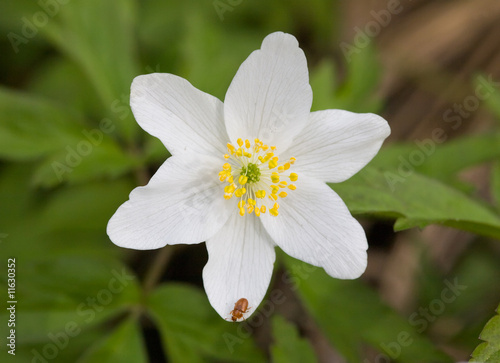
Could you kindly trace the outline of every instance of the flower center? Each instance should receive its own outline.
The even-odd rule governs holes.
[[[227,147],[229,153],[224,155],[226,161],[218,175],[221,182],[229,183],[224,189],[224,198],[228,200],[234,197],[239,198],[238,205],[239,215],[244,216],[246,212],[258,216],[262,213],[266,213],[268,204],[271,216],[278,216],[278,199],[287,197],[287,192],[283,189],[296,190],[296,185],[281,179],[287,179],[292,182],[298,180],[298,175],[292,172],[285,176],[284,174],[295,163],[296,159],[292,157],[286,162],[282,164],[279,163],[279,158],[276,154],[276,147],[263,144],[259,139],[255,139],[253,145],[247,138],[244,142],[241,138],[237,140],[238,148],[228,142]]]

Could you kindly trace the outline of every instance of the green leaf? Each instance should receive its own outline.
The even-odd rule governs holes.
[[[337,70],[334,62],[330,60],[325,60],[311,70],[310,81],[311,86],[314,95],[313,99],[312,110],[321,110],[335,108],[335,92],[337,87],[336,74]]]
[[[298,261],[286,256],[285,260],[288,270],[292,272],[287,281],[293,282],[292,289],[297,290],[306,307],[334,346],[350,362],[362,362],[361,355],[363,344],[369,344],[385,356],[386,360],[392,358],[405,363],[436,362],[451,362],[450,358],[436,349],[432,343],[426,337],[419,334],[413,325],[381,302],[376,292],[370,289],[358,280],[347,281],[334,279],[327,275],[323,270]]]
[[[379,83],[381,72],[381,67],[375,49],[372,45],[368,45],[366,48],[362,49],[361,53],[354,54],[348,64],[347,76],[337,93],[336,100],[334,108],[350,110],[357,112],[376,112],[381,109],[382,104],[376,95],[377,87]]]
[[[230,33],[221,28],[219,22],[211,22],[206,18],[206,13],[199,11],[194,11],[191,7],[187,31],[181,47],[182,65],[181,73],[198,88],[223,100],[230,83],[244,59],[255,49],[259,47],[262,40],[259,35],[235,29]]]
[[[44,158],[35,170],[33,184],[48,187],[66,181],[75,183],[105,177],[116,177],[129,171],[139,164],[138,160],[127,155],[110,135],[115,126],[110,120],[102,120],[98,127],[91,127],[85,126],[82,120],[74,114],[46,100],[10,90],[0,88],[0,158],[23,161]]]
[[[289,363],[316,362],[317,359],[313,350],[310,344],[307,340],[300,337],[296,328],[293,324],[287,322],[283,317],[277,315],[273,317],[272,323],[273,335],[275,342],[271,347],[272,362],[277,363]]]
[[[486,324],[479,338],[485,342],[482,343],[476,348],[472,354],[471,362],[491,363],[495,363],[500,361],[500,315],[496,315]],[[497,309],[497,314],[500,313],[500,305]]]
[[[414,172],[403,178],[396,170],[380,170],[368,166],[352,178],[342,183],[330,185],[341,197],[346,203],[353,214],[374,214],[393,218],[397,218],[395,229],[400,230],[417,226],[423,227],[429,224],[437,223],[489,236],[500,237],[500,218],[488,208],[459,191],[440,182]]]
[[[148,361],[146,352],[140,328],[136,320],[132,318],[128,318],[115,329],[105,338],[97,341],[76,363],[92,363],[96,362],[103,363],[112,363],[116,362],[125,363],[147,363]]]
[[[60,14],[52,19],[45,27],[41,29],[51,42],[65,54],[78,64],[94,86],[94,91],[99,95],[105,110],[110,116],[122,100],[122,96],[128,97],[133,77],[138,74],[138,67],[135,59],[134,38],[135,15],[136,11],[134,0],[112,0],[108,1],[90,0],[74,0],[61,7]],[[114,121],[118,124],[121,135],[130,141],[138,130],[137,124],[128,112],[126,117],[115,117]]]
[[[355,55],[348,67],[348,77],[341,83],[337,78],[337,68],[334,62],[328,59],[323,61],[311,71],[310,83],[314,94],[312,110],[335,109],[345,109],[360,112],[377,112],[381,107],[381,103],[375,95],[379,79],[380,70],[373,49],[367,47],[362,55]]]
[[[102,113],[102,107],[98,96],[87,78],[80,67],[70,60],[61,56],[52,56],[45,60],[44,62],[40,61],[27,86],[27,91],[36,94],[41,95],[54,101],[61,105],[65,105],[76,110],[81,114],[97,119]]]
[[[18,336],[17,344],[22,345],[43,342],[50,342],[51,336],[60,334],[77,335],[84,330],[115,317],[140,301],[140,290],[137,279],[121,262],[110,258],[88,257],[67,254],[53,257],[42,255],[36,260],[24,261],[16,256],[17,271],[16,276],[17,319],[16,326],[17,330],[23,333]],[[5,313],[1,311],[0,318],[5,319]],[[6,326],[1,326],[2,334]]]
[[[412,144],[393,144],[381,149],[371,163],[372,167],[387,168],[399,168],[399,175],[415,171],[449,183],[453,183],[457,173],[465,169],[482,163],[500,158],[500,133],[492,133],[463,137],[442,144],[447,137],[443,129],[435,129],[433,137],[417,140]]]
[[[125,179],[105,182],[90,183],[73,187],[65,186],[49,192],[42,192],[32,189],[30,184],[31,164],[4,164],[0,174],[0,204],[10,206],[0,210],[0,233],[8,234],[1,246],[3,254],[16,256],[26,262],[48,255],[52,256],[70,253],[91,256],[117,256],[123,253],[124,249],[117,249],[110,241],[105,232],[106,224],[119,205],[125,201],[135,184]]]
[[[492,171],[491,184],[491,194],[492,196],[498,211],[500,212],[500,162],[498,162],[493,165]]]
[[[32,182],[34,186],[52,187],[64,182],[75,184],[92,181],[96,179],[114,179],[129,172],[134,168],[139,166],[141,162],[139,158],[128,155],[109,137],[97,129],[87,130],[102,135],[102,142],[96,142],[84,136],[77,142],[66,145],[65,149],[54,153],[39,164],[34,172]]]
[[[498,80],[496,81],[492,79],[492,75],[488,76],[484,74],[477,76],[474,83],[476,87],[481,87],[481,94],[485,97],[484,101],[487,106],[496,117],[500,123],[500,93],[498,87]],[[476,95],[478,94],[476,90]]]
[[[29,160],[55,152],[63,148],[69,143],[74,142],[82,138],[81,131],[83,127],[83,121],[74,115],[42,99],[4,88],[0,88],[0,157],[11,160]]]
[[[243,333],[238,330],[238,324],[225,321],[218,316],[209,304],[206,295],[197,289],[182,284],[167,284],[159,287],[150,296],[147,303],[152,318],[160,330],[166,354],[169,361],[185,363],[198,362],[204,362],[211,358],[217,361],[249,362],[262,361],[262,354],[254,347],[253,340],[248,337],[247,332]]]

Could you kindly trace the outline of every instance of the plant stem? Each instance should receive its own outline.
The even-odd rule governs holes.
[[[167,245],[160,250],[156,256],[150,268],[147,272],[143,284],[145,293],[148,294],[156,285],[161,278],[168,264],[172,257],[175,250],[175,246],[171,246]]]

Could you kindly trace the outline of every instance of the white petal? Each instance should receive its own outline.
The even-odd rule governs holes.
[[[312,91],[310,86],[306,59],[304,53],[298,46],[298,42],[292,35],[277,32],[269,35],[264,39],[260,50],[256,50],[246,59],[237,72],[226,94],[224,105],[224,113],[226,126],[230,139],[234,142],[240,137],[252,140],[256,137],[260,138],[264,143],[277,146],[283,150],[287,148],[294,136],[298,134],[305,126],[312,102]]]
[[[223,105],[221,101],[214,97],[197,89],[186,80],[180,77],[170,74],[155,73],[136,77],[132,83],[131,92],[131,106],[135,117],[140,126],[147,132],[161,140],[171,154],[188,151],[201,153],[218,154],[225,153],[228,140],[223,119]]]
[[[209,259],[203,271],[204,286],[211,304],[223,319],[230,320],[231,316],[230,312],[234,309],[235,303],[242,298],[246,298],[249,303],[250,311],[244,314],[245,319],[255,311],[264,297],[271,279],[275,257],[274,245],[261,223],[255,215],[240,216],[235,210],[234,213],[220,231],[206,242],[209,255]]]
[[[108,223],[107,232],[111,240],[118,246],[136,249],[154,249],[162,247],[168,244],[192,244],[202,242],[212,236],[223,226],[230,214],[229,205],[224,198],[223,184],[218,179],[217,175],[221,164],[215,159],[198,156],[193,157],[181,154],[170,157],[161,167],[146,186],[136,188],[131,192],[129,201],[120,206]]]
[[[339,196],[324,183],[313,179],[299,176],[299,180],[295,183],[297,187],[296,191],[291,191],[286,198],[278,199],[279,205],[279,215],[275,218],[266,213],[264,219],[261,214],[261,220],[267,231],[277,245],[291,256],[316,266],[323,267],[328,274],[337,278],[348,279],[357,278],[364,272],[367,262],[367,241],[363,228],[352,216]]]
[[[283,160],[293,156],[297,158],[293,171],[328,182],[341,182],[349,178],[365,166],[377,153],[386,137],[391,133],[387,122],[381,117],[374,114],[358,114],[341,110],[325,110],[311,113],[309,117],[309,122],[300,135],[296,137],[289,149],[283,155]]]

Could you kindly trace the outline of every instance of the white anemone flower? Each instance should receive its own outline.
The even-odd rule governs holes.
[[[368,244],[363,228],[351,215],[343,201],[326,183],[340,183],[356,173],[374,157],[391,131],[385,119],[373,114],[358,114],[341,110],[327,110],[311,112],[312,96],[305,55],[294,36],[276,31],[265,38],[260,49],[253,52],[241,65],[230,85],[224,102],[195,88],[187,80],[171,74],[149,74],[136,77],[131,86],[131,106],[138,124],[146,131],[161,140],[171,154],[146,185],[133,190],[128,201],[121,205],[109,222],[106,233],[117,246],[142,250],[160,248],[166,245],[206,243],[209,259],[203,271],[204,286],[211,304],[222,318],[229,319],[237,301],[244,298],[252,308],[243,313],[235,312],[239,320],[247,318],[263,300],[271,279],[277,246],[292,257],[323,268],[330,276],[341,279],[358,278],[366,269]]]

